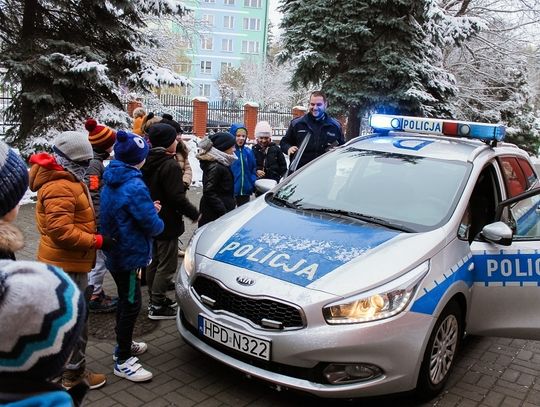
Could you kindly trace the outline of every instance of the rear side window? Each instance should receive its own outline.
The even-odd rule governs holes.
[[[530,163],[525,159],[521,157],[517,157],[517,160],[525,176],[527,183],[527,189],[529,189],[534,185],[535,185],[537,181],[537,177],[535,172]]]
[[[515,157],[501,157],[500,160],[507,193],[509,198],[513,197],[527,190],[528,186],[527,179],[523,170]]]

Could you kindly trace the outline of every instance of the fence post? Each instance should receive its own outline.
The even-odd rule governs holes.
[[[244,124],[246,127],[249,139],[253,140],[255,137],[254,132],[257,121],[259,105],[255,102],[246,102],[244,105]]]
[[[141,98],[137,98],[129,101],[127,105],[127,112],[129,116],[129,117],[133,117],[133,112],[136,108],[144,106],[143,105]]]
[[[196,97],[192,100],[193,104],[193,133],[197,136],[201,138],[205,136],[207,127],[208,101],[208,99],[204,97]]]
[[[299,117],[303,116],[306,113],[307,109],[303,106],[294,106],[292,109],[292,113],[293,119]]]

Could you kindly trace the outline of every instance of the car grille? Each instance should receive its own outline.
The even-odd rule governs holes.
[[[198,276],[193,284],[193,288],[200,298],[203,295],[210,298],[216,302],[210,308],[214,311],[223,310],[247,319],[259,326],[263,327],[262,319],[266,319],[282,323],[283,328],[302,328],[304,324],[300,310],[292,306],[273,300],[246,297],[232,292],[226,289],[213,280],[202,276]]]

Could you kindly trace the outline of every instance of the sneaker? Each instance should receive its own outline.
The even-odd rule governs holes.
[[[176,309],[170,306],[162,305],[161,306],[155,305],[151,305],[148,314],[148,318],[154,320],[175,319],[177,313]]]
[[[173,307],[173,308],[178,306],[177,302],[167,297],[158,305],[164,306]]]
[[[143,342],[138,342],[132,341],[131,348],[131,355],[134,356],[140,355],[146,352],[148,348],[147,344]],[[113,357],[113,361],[117,361],[117,357],[118,345],[116,345],[114,350]]]
[[[113,297],[107,296],[103,290],[100,294],[92,296],[89,302],[89,311],[93,313],[107,313],[115,311],[117,307],[118,297],[111,298]]]
[[[103,374],[95,373],[85,370],[82,374],[77,371],[64,371],[62,377],[62,387],[67,390],[68,390],[75,386],[84,380],[89,387],[89,389],[97,389],[105,385],[106,381],[106,376]]]
[[[139,362],[137,357],[131,357],[122,363],[115,362],[114,371],[113,371],[115,375],[129,380],[135,382],[141,382],[149,380],[153,377],[152,373],[143,368]]]

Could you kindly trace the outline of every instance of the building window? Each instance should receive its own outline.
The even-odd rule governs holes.
[[[191,69],[191,63],[179,63],[173,65],[173,68],[175,72],[183,74],[189,73]]]
[[[204,50],[212,50],[213,48],[213,44],[212,37],[201,36],[201,48]]]
[[[242,40],[242,51],[243,53],[247,53],[258,54],[259,52],[259,42],[257,41],[248,41],[244,40],[243,42]]]
[[[226,71],[228,69],[233,67],[233,66],[231,62],[221,62],[221,71],[222,73]]]
[[[244,7],[257,8],[261,8],[261,0],[244,0]]]
[[[214,26],[214,15],[206,14],[205,13],[202,17],[202,22],[207,26]]]
[[[235,4],[235,0],[224,0],[224,5],[233,5]]]
[[[261,20],[257,18],[244,18],[243,21],[243,26],[244,30],[247,30],[260,31],[260,24]]]
[[[233,52],[233,40],[231,39],[222,39],[222,45],[221,50],[224,52]]]
[[[199,95],[202,96],[206,97],[210,97],[211,87],[211,85],[209,84],[200,84],[199,87]]]
[[[201,71],[201,73],[206,74],[211,74],[212,72],[212,65],[211,61],[201,61],[200,65]]]
[[[229,29],[233,29],[234,27],[234,17],[232,16],[224,16],[223,19],[223,24],[224,28]]]
[[[204,3],[215,3],[215,0],[203,0]]]

